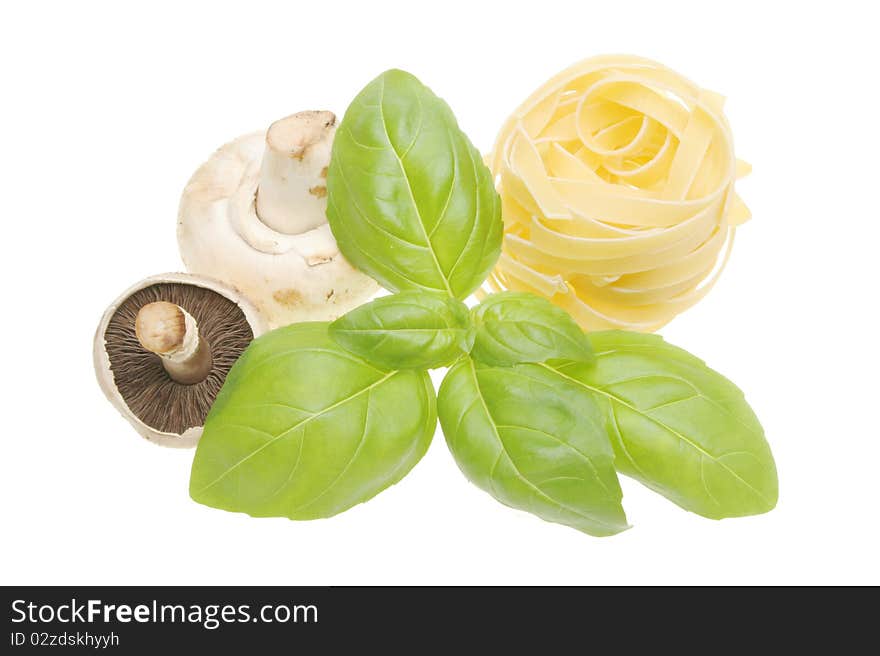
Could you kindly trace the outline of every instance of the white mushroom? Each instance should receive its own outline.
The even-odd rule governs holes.
[[[178,239],[182,258],[189,271],[219,279],[233,286],[253,302],[272,328],[295,322],[333,319],[369,299],[378,289],[377,282],[353,268],[340,253],[326,219],[326,179],[336,122],[332,112],[307,110],[272,123],[268,131],[246,135],[220,148],[192,177],[182,195],[179,212]]]
[[[123,292],[108,308],[102,317],[95,336],[93,354],[98,381],[107,398],[142,436],[164,446],[193,447],[201,435],[203,422],[231,367],[250,342],[266,330],[266,324],[254,306],[234,290],[214,280],[188,274],[166,274],[145,279]]]

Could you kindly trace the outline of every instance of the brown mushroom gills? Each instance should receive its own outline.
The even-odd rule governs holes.
[[[209,289],[178,283],[158,283],[135,292],[120,305],[109,321],[105,334],[105,343],[111,369],[117,389],[133,413],[146,424],[159,431],[180,435],[190,428],[201,426],[231,367],[253,338],[253,332],[243,312],[233,301]],[[191,315],[197,323],[200,337],[210,346],[211,369],[202,380],[188,385],[175,380],[166,369],[160,356],[144,348],[138,339],[135,328],[136,316],[145,305],[161,301],[177,305]]]

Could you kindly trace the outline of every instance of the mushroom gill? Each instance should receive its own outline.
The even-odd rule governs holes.
[[[120,305],[109,321],[105,334],[105,343],[110,365],[118,391],[130,409],[141,421],[158,431],[180,434],[190,428],[201,426],[231,367],[254,336],[244,312],[232,301],[209,289],[180,283],[158,283],[135,292]],[[167,301],[183,308],[197,321],[200,334],[212,347],[213,365],[205,380],[187,385],[174,381],[164,367],[160,357],[142,347],[135,333],[135,319],[140,308],[155,301]]]

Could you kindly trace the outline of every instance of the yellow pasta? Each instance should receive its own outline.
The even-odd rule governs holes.
[[[505,123],[487,160],[501,195],[505,232],[503,254],[487,282],[491,290],[513,289],[536,292],[569,311],[586,330],[616,328],[653,332],[698,301],[712,288],[729,256],[736,227],[750,218],[748,210],[734,191],[735,180],[750,171],[748,165],[735,159],[730,129],[723,113],[723,97],[699,87],[672,70],[648,59],[618,55],[589,58],[556,75],[528,98]]]

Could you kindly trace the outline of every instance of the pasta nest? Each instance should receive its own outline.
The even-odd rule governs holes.
[[[722,110],[723,97],[699,87],[667,67],[646,59],[620,55],[589,58],[556,75],[529,97],[504,124],[487,159],[501,197],[505,232],[502,255],[487,282],[490,290],[514,289],[536,292],[567,310],[587,330],[617,328],[649,332],[657,329],[700,300],[716,282],[729,255],[736,226],[749,219],[749,211],[734,191],[735,180],[748,172],[749,166],[736,160],[730,129]]]

